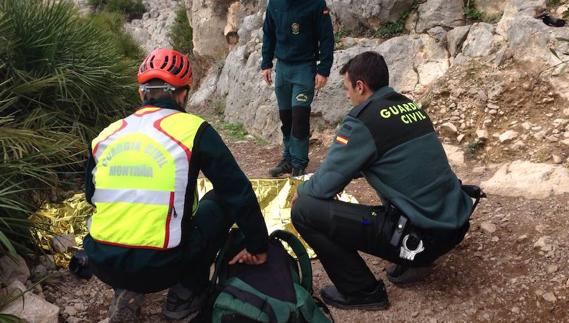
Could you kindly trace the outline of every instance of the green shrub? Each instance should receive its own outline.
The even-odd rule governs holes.
[[[192,54],[193,46],[193,32],[188,19],[185,6],[181,5],[176,11],[176,16],[175,21],[171,28],[169,33],[170,41],[172,48],[183,53],[190,55]]]
[[[561,4],[561,1],[559,0],[546,0],[546,4],[548,7],[552,7],[557,6]]]
[[[471,21],[473,22],[476,21],[484,21],[486,18],[484,12],[481,11],[476,8],[475,1],[473,0],[467,0],[465,4],[464,11],[465,17]]]
[[[89,4],[100,10],[104,10],[109,12],[113,12],[120,13],[127,17],[128,20],[136,19],[140,19],[145,12],[145,8],[141,0],[89,0]]]
[[[230,137],[236,140],[241,140],[245,139],[245,138],[248,133],[244,127],[242,123],[225,123],[223,127],[223,128],[229,136]]]
[[[101,12],[96,14],[95,14],[88,18],[90,20],[102,30],[108,30],[110,33],[110,38],[114,46],[118,50],[119,54],[128,59],[132,60],[133,64],[139,63],[144,57],[144,54],[142,50],[130,34],[124,31],[125,18],[120,14],[115,12]]]
[[[398,21],[394,22],[390,22],[380,27],[377,31],[377,35],[382,38],[386,38],[385,39],[394,37],[402,33],[404,29],[404,20],[400,19]]]
[[[80,18],[72,4],[65,2],[56,3],[39,0],[1,0],[0,5],[0,118],[0,231],[0,254],[11,250],[5,241],[9,241],[20,252],[27,253],[31,248],[27,217],[53,191],[76,188],[81,181],[86,149],[89,141],[109,123],[126,114],[136,103],[136,66],[126,57],[122,55],[111,30],[105,29],[90,18]]]
[[[465,157],[470,160],[475,159],[480,151],[485,147],[485,141],[484,141],[477,140],[470,143],[466,146],[465,153]]]
[[[414,0],[410,8],[406,11],[402,12],[398,20],[394,22],[389,22],[379,27],[376,31],[376,36],[378,36],[385,39],[394,37],[400,35],[404,30],[406,21],[410,14],[418,8],[419,2],[418,0]]]

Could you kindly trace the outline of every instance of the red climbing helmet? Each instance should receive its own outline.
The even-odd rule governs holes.
[[[160,79],[170,84],[175,87],[182,87],[191,85],[192,81],[192,69],[191,64],[186,55],[184,55],[177,51],[169,49],[159,48],[152,51],[145,59],[140,66],[138,73],[138,83],[143,84],[153,79]]]

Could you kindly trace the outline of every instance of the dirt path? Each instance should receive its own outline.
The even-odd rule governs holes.
[[[490,196],[478,208],[471,221],[471,230],[458,248],[438,261],[433,273],[425,282],[402,288],[390,284],[385,278],[384,269],[388,264],[373,256],[363,256],[378,278],[385,280],[392,306],[386,311],[376,312],[332,310],[336,322],[557,322],[569,322],[569,198],[565,196],[544,200]],[[105,319],[108,306],[112,297],[111,289],[96,279],[82,282],[63,271],[60,278],[52,280],[43,287],[47,300],[61,307],[61,322],[98,322]],[[253,139],[237,140],[225,136],[229,146],[242,168],[249,177],[266,177],[266,170],[278,161],[280,154],[280,147],[256,144]],[[142,322],[166,322],[160,312],[165,292],[147,295]],[[378,201],[374,191],[361,179],[347,187],[348,192],[352,193],[363,203],[372,204]],[[318,166],[326,151],[330,135],[313,141],[308,171],[312,171]],[[318,261],[314,261],[314,282],[316,291],[330,282]],[[458,174],[468,183],[480,183],[480,178],[469,177],[467,169],[459,169]]]

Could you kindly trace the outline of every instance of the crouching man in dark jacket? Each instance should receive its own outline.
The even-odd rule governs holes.
[[[403,283],[418,279],[423,269],[461,242],[469,227],[469,218],[473,210],[473,203],[449,165],[446,155],[427,114],[411,100],[390,88],[388,69],[382,56],[374,52],[365,52],[351,59],[341,70],[347,95],[354,107],[344,119],[325,160],[313,177],[299,187],[292,211],[292,220],[296,229],[315,251],[334,285],[321,289],[322,299],[330,305],[341,308],[386,309],[389,304],[383,281],[377,280],[358,253],[360,251],[381,257],[395,264],[388,273],[388,279],[395,283]],[[382,206],[365,206],[338,201],[333,199],[354,177],[364,176],[383,201]]]

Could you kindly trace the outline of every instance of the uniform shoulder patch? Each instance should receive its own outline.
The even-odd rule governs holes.
[[[330,9],[328,7],[324,7],[324,8],[322,12],[323,15],[329,15],[330,13]]]
[[[347,145],[350,139],[351,133],[353,128],[349,125],[345,123],[338,130],[335,138],[335,142],[342,145]]]

